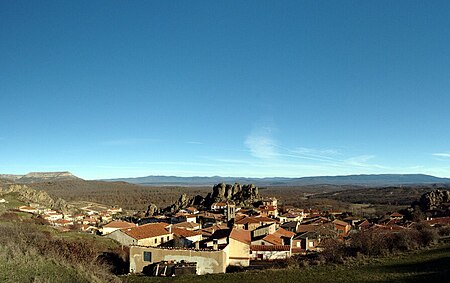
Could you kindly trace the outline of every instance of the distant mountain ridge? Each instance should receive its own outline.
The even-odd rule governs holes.
[[[439,184],[450,183],[450,178],[443,178],[422,174],[364,174],[360,175],[325,176],[313,177],[305,177],[295,178],[279,177],[257,178],[233,177],[223,177],[219,176],[205,177],[152,176],[128,178],[105,179],[101,181],[121,181],[135,184],[146,185],[168,185],[191,186],[208,186],[219,183],[252,183],[259,186],[295,186],[318,185],[349,185],[372,186],[399,185],[426,184]]]
[[[11,182],[23,184],[30,183],[42,182],[53,181],[77,180],[82,180],[66,170],[62,172],[31,172],[27,174],[23,175],[4,174],[0,174],[0,179]]]

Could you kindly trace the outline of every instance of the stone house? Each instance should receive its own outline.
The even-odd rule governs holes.
[[[251,248],[251,256],[252,260],[264,260],[268,261],[275,260],[285,260],[291,257],[292,254],[290,245],[252,245]]]
[[[332,222],[333,224],[336,231],[337,231],[338,237],[343,237],[347,236],[349,231],[350,231],[351,227],[349,223],[336,219],[333,221]]]
[[[134,227],[117,230],[105,236],[111,238],[126,246],[136,245],[147,246],[158,246],[169,241],[173,240],[173,234],[169,225],[165,223],[151,223],[140,226]]]
[[[146,268],[155,263],[166,261],[171,262],[196,262],[196,274],[201,275],[215,273],[225,273],[228,265],[228,252],[229,248],[225,246],[225,249],[219,250],[182,249],[172,248],[171,249],[155,247],[131,246],[129,251],[130,273],[142,273]]]
[[[278,226],[278,221],[275,220],[267,217],[245,217],[241,219],[236,221],[234,225],[236,228],[241,229],[252,231],[262,226],[263,226],[274,223]]]
[[[113,221],[105,225],[101,228],[101,231],[102,235],[106,235],[111,233],[117,230],[131,228],[136,227],[136,224],[128,222],[122,221]]]

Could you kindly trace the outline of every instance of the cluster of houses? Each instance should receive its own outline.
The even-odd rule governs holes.
[[[250,209],[238,208],[231,202],[222,202],[214,203],[209,211],[200,211],[194,207],[184,208],[173,215],[159,216],[142,219],[139,225],[119,220],[113,221],[103,226],[100,231],[104,236],[113,239],[130,248],[130,273],[137,273],[148,272],[148,267],[156,263],[161,264],[169,262],[195,262],[197,274],[225,272],[228,266],[248,267],[253,260],[284,260],[295,254],[304,254],[310,251],[320,251],[320,243],[322,238],[333,235],[343,238],[347,236],[352,227],[351,223],[342,220],[326,218],[320,210],[305,210],[292,207],[280,209],[276,198],[269,198],[263,200],[259,207]],[[153,268],[150,273],[158,274],[158,268]]]
[[[109,207],[111,208],[103,207],[94,207],[89,205],[79,208],[80,213],[65,213],[48,208],[38,204],[30,204],[26,206],[19,206],[17,210],[35,215],[43,219],[60,231],[78,230],[83,232],[94,233],[98,233],[99,227],[112,221],[114,215],[122,212],[122,208]]]
[[[82,213],[71,215],[33,205],[18,207],[19,211],[36,214],[63,231],[75,227],[82,231],[96,233],[112,239],[129,248],[130,273],[140,273],[165,276],[182,274],[189,272],[197,274],[224,273],[230,267],[248,267],[254,261],[270,261],[285,260],[296,254],[304,254],[321,251],[323,240],[332,237],[344,241],[354,232],[359,230],[388,231],[399,231],[411,228],[415,223],[404,219],[402,214],[395,212],[380,219],[376,223],[338,211],[306,210],[288,206],[279,207],[276,198],[262,199],[260,206],[248,208],[238,207],[231,201],[213,203],[208,211],[201,211],[195,207],[188,207],[170,215],[159,215],[140,219],[137,224],[118,219],[121,208],[111,208],[87,206],[81,208]],[[441,225],[450,225],[450,216],[426,220],[432,226]]]
[[[104,225],[99,231],[104,235],[130,248],[130,272],[157,275],[175,274],[179,271],[167,271],[168,265],[183,270],[176,264],[181,264],[196,274],[223,273],[231,266],[248,267],[252,261],[266,261],[285,260],[296,254],[305,254],[311,252],[320,252],[322,240],[331,237],[345,241],[353,231],[367,229],[378,231],[409,229],[413,223],[405,220],[403,215],[396,212],[386,216],[375,223],[338,211],[305,210],[292,207],[279,208],[277,198],[269,198],[263,200],[259,207],[249,209],[236,207],[233,202],[222,202],[214,203],[209,211],[200,211],[194,207],[183,209],[172,215],[158,216],[143,219],[137,224],[117,220]],[[442,217],[438,219],[428,219],[429,224],[450,225],[450,217]]]

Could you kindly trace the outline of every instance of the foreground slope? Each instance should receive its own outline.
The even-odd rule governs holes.
[[[209,282],[221,283],[232,282],[245,282],[249,283],[274,282],[280,283],[285,282],[447,282],[450,275],[450,244],[447,244],[428,249],[385,258],[377,258],[366,262],[362,261],[340,265],[315,266],[307,268],[257,271],[238,273],[220,274],[200,276],[194,276],[176,277],[171,279],[163,278],[132,276],[122,278],[124,282],[134,283],[143,282],[178,282],[182,283]]]

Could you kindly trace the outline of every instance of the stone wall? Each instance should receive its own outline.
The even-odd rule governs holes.
[[[173,261],[180,262],[183,260],[187,262],[197,262],[197,274],[200,275],[211,273],[225,273],[226,271],[228,255],[227,257],[228,249],[216,251],[185,249],[166,249],[153,247],[131,246],[130,249],[130,273],[142,273],[144,268],[145,267],[155,262],[168,261]],[[151,252],[151,261],[144,261],[143,256],[144,252]]]

